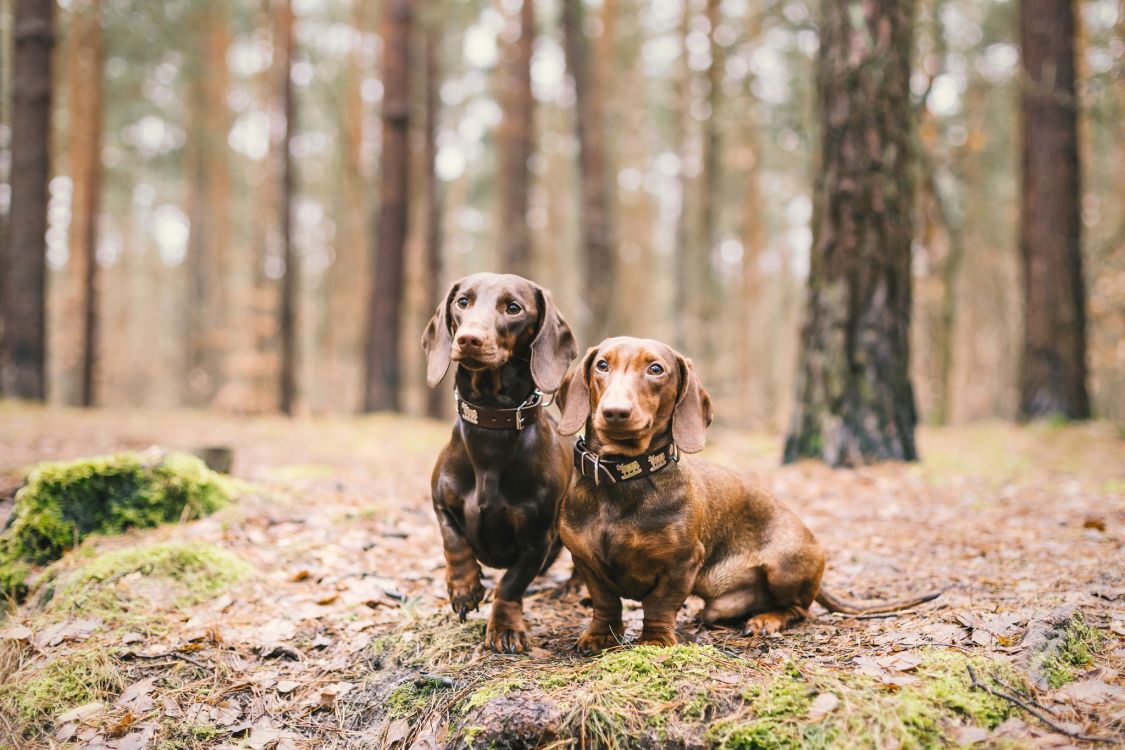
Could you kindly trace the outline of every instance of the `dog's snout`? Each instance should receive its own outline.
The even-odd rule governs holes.
[[[631,419],[633,411],[632,405],[627,402],[622,401],[620,402],[603,403],[599,410],[602,417],[607,424],[617,425],[626,423]]]
[[[471,331],[457,333],[456,340],[457,346],[462,349],[480,349],[484,344],[484,339],[482,335],[477,332]]]

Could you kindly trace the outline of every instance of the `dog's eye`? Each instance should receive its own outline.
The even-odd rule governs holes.
[[[665,371],[664,367],[658,363],[653,363],[649,366],[648,371],[651,375],[658,376],[664,373]]]
[[[507,313],[510,315],[516,315],[522,312],[522,307],[514,302],[508,302],[506,308]]]
[[[601,359],[597,361],[595,366],[598,371],[603,372],[608,372],[610,368],[608,363],[605,359]]]
[[[459,308],[463,309],[467,308],[469,304],[469,299],[465,296],[461,296],[456,300],[456,304]]]

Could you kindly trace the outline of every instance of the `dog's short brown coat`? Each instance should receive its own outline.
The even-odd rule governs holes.
[[[644,609],[643,628],[637,643],[667,645],[674,643],[676,615],[689,594],[704,599],[703,622],[746,620],[748,633],[772,632],[806,617],[813,600],[839,612],[878,611],[915,605],[926,598],[867,608],[837,599],[820,588],[827,556],[812,534],[787,507],[734,471],[685,455],[680,461],[641,479],[608,483],[580,477],[565,500],[560,518],[560,533],[590,591],[594,606],[592,622],[579,641],[579,650],[591,654],[622,642],[621,597],[641,601]],[[622,337],[609,339],[588,350],[580,364],[565,380],[559,394],[563,414],[559,432],[572,435],[585,426],[587,447],[609,459],[643,455],[675,441],[682,454],[700,451],[712,417],[711,402],[690,361],[661,342]]]
[[[480,563],[506,570],[497,586],[486,633],[486,645],[498,652],[523,652],[529,647],[522,615],[522,596],[534,577],[549,566],[561,549],[556,522],[563,495],[571,484],[570,442],[557,435],[554,419],[542,408],[534,421],[520,430],[483,428],[458,417],[450,439],[436,461],[431,483],[433,505],[442,536],[451,606],[462,616],[479,605],[484,595]],[[429,386],[435,387],[443,378],[452,360],[457,361],[456,385],[462,398],[479,407],[506,409],[518,407],[537,388],[544,393],[556,391],[577,351],[573,334],[546,290],[520,276],[483,273],[469,276],[455,283],[439,304],[423,336]]]

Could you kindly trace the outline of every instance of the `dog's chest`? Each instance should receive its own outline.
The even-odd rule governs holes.
[[[645,528],[637,518],[602,509],[578,525],[567,523],[564,528],[564,540],[574,556],[583,560],[612,592],[627,598],[641,600],[648,594],[672,563],[669,552],[681,546],[679,530],[673,526],[662,529]]]

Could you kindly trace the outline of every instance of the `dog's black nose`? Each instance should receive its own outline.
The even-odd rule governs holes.
[[[605,421],[610,424],[619,424],[626,423],[630,418],[632,414],[632,406],[627,403],[617,403],[613,404],[603,404],[600,408],[600,413]]]
[[[478,349],[483,346],[483,339],[479,336],[472,333],[459,333],[456,338],[456,340],[458,347],[463,348]]]

